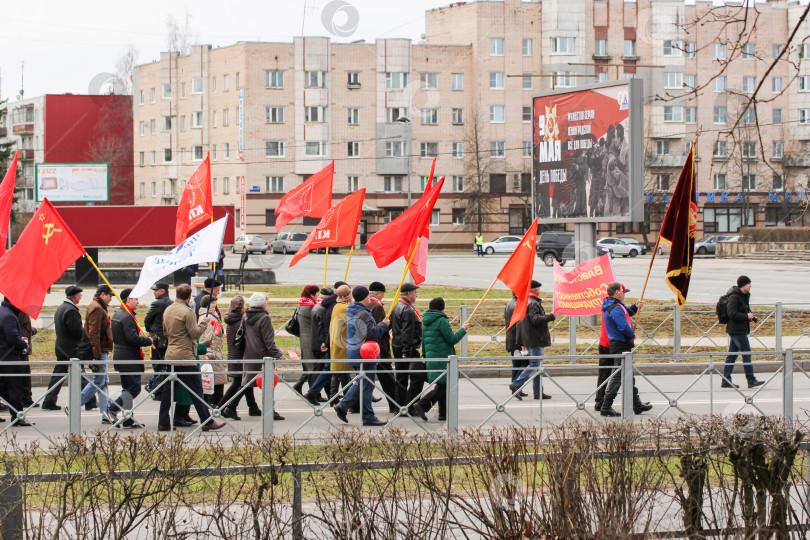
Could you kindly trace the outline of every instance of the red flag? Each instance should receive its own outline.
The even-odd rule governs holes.
[[[536,239],[538,218],[536,218],[523,237],[519,245],[506,262],[497,278],[510,288],[517,298],[517,302],[509,326],[510,327],[525,317],[526,313],[536,254]]]
[[[429,221],[422,235],[422,238],[418,245],[416,255],[411,259],[412,247],[409,247],[406,261],[411,261],[409,271],[413,279],[415,284],[420,284],[426,280],[428,248],[430,232]],[[425,186],[425,191],[429,190],[432,185],[437,157],[434,157],[427,182]]]
[[[177,211],[177,222],[175,234],[175,244],[178,245],[187,238],[188,234],[199,226],[214,218],[211,190],[211,179],[210,156],[206,155],[205,159],[188,181],[185,186]]]
[[[334,171],[334,161],[325,168],[309,177],[306,181],[283,196],[274,212],[277,217],[275,225],[278,232],[290,221],[298,216],[315,217],[323,217],[332,204],[332,190]]]
[[[389,265],[400,257],[409,257],[417,238],[423,234],[425,229],[429,224],[431,213],[440,193],[445,178],[441,178],[437,183],[426,190],[422,197],[418,200],[402,214],[371,236],[366,244],[367,252],[373,257],[379,269]]]
[[[15,154],[11,164],[6,172],[3,180],[0,184],[0,257],[5,253],[10,225],[10,216],[13,200],[13,196],[17,172],[17,167],[19,151],[15,151]]]
[[[313,249],[350,245],[354,245],[363,205],[365,194],[365,189],[361,189],[344,198],[328,210],[313,231],[302,245],[291,261],[291,267],[304,257]]]
[[[693,142],[664,218],[659,235],[659,241],[667,242],[671,247],[665,280],[676,296],[676,300],[679,308],[683,308],[685,303],[691,276],[697,223],[697,199],[694,172],[694,142]]]
[[[49,201],[45,199],[40,205],[18,239],[17,243],[0,260],[0,290],[8,300],[18,308],[33,318],[38,318],[47,291],[72,263],[85,253],[81,244]]]

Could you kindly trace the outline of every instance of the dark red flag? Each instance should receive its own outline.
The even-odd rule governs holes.
[[[299,216],[322,218],[332,205],[332,193],[334,170],[334,161],[325,168],[309,177],[306,181],[283,196],[274,212],[277,217],[275,225],[278,232],[290,221]]]
[[[308,254],[309,250],[339,246],[354,245],[363,205],[365,193],[364,188],[344,198],[329,209],[292,259],[290,265],[291,267]]]
[[[678,307],[682,309],[685,303],[691,276],[697,223],[697,198],[694,174],[694,141],[685,163],[674,191],[660,230],[659,237],[659,242],[665,242],[671,246],[665,280],[676,296]]]
[[[45,199],[40,205],[18,239],[17,243],[0,259],[0,291],[15,306],[33,318],[38,318],[47,291],[72,263],[84,254],[83,247],[49,201]]]
[[[536,239],[538,219],[537,217],[524,235],[519,245],[511,255],[496,278],[501,281],[510,288],[517,298],[515,308],[509,324],[509,328],[517,322],[523,319],[526,314],[530,289],[536,257]]]
[[[0,257],[5,253],[10,225],[10,215],[13,202],[13,196],[17,172],[17,167],[19,151],[15,151],[15,155],[8,169],[0,186]]]
[[[181,197],[177,213],[177,222],[175,234],[175,244],[178,245],[187,238],[189,233],[199,226],[213,220],[213,205],[211,191],[211,179],[210,156],[206,154],[206,158],[187,182]]]

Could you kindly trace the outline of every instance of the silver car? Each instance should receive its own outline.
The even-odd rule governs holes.
[[[618,238],[611,237],[607,237],[598,240],[596,245],[611,252],[613,256],[632,257],[636,257],[641,251],[641,247],[634,244],[629,244]]]
[[[647,250],[647,246],[638,240],[634,238],[630,237],[619,237],[618,239],[626,243],[627,244],[632,245],[636,247],[640,250],[640,254],[642,255],[646,254]]]
[[[522,238],[518,236],[502,236],[483,244],[482,249],[485,254],[504,253],[511,253],[517,248]],[[476,250],[475,245],[472,249]]]
[[[280,232],[270,244],[270,248],[273,253],[296,253],[303,244],[307,237],[306,233],[284,232]]]
[[[232,253],[254,253],[258,252],[265,254],[268,248],[267,242],[261,237],[257,235],[244,235],[236,238],[232,247]]]
[[[709,235],[703,237],[695,243],[695,252],[697,255],[716,254],[716,246],[717,242],[725,240],[728,236],[726,235]]]

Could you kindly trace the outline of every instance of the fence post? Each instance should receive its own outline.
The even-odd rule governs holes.
[[[465,334],[460,343],[460,356],[465,358],[469,356],[468,353],[468,334]],[[467,321],[468,317],[468,308],[465,304],[460,307],[460,325]],[[508,352],[511,354],[511,351]]]
[[[783,413],[786,424],[791,424],[793,420],[793,398],[794,394],[793,375],[793,349],[788,349],[784,351],[783,362]]]
[[[303,533],[302,489],[302,476],[300,468],[295,465],[293,472],[293,540],[300,540],[304,538]]]
[[[0,521],[2,525],[0,528],[0,533],[2,540],[21,540],[23,537],[23,516],[22,512],[23,496],[21,487],[18,480],[14,474],[14,464],[12,460],[5,463],[6,469],[5,474],[0,481]]]
[[[81,433],[81,402],[82,380],[81,364],[79,358],[70,358],[68,382],[69,429],[70,433],[77,435]]]
[[[573,316],[569,316],[569,356],[576,356],[577,336],[576,331],[577,333],[577,317]],[[573,364],[573,357],[571,361]]]
[[[446,385],[446,397],[447,401],[446,414],[447,429],[452,435],[456,435],[458,431],[458,423],[459,417],[458,413],[459,401],[459,390],[458,386],[459,380],[459,356],[452,355],[448,359],[448,369]]]
[[[633,408],[633,356],[632,352],[624,352],[622,362],[622,417],[625,421],[632,422],[634,417]]]
[[[264,357],[262,363],[262,384],[263,388],[262,397],[262,433],[264,437],[272,436],[274,427],[274,359],[270,357]]]
[[[674,307],[673,320],[673,351],[676,355],[681,353],[681,311],[676,303]],[[676,361],[680,361],[680,357],[676,357]]]
[[[777,351],[781,351],[783,346],[782,334],[783,322],[782,318],[783,314],[783,306],[781,302],[777,302],[775,306],[775,311],[774,315],[775,321],[775,348]]]

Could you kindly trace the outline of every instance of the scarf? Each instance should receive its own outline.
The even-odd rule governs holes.
[[[298,305],[301,306],[314,306],[316,305],[316,301],[312,298],[307,296],[302,296],[299,298]]]
[[[404,304],[411,308],[415,314],[420,323],[422,323],[422,317],[420,313],[408,302],[404,299],[400,297],[399,302]]]

